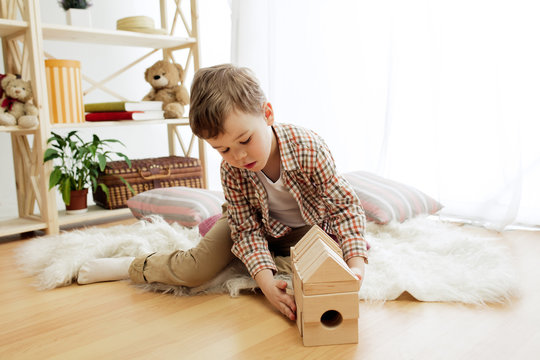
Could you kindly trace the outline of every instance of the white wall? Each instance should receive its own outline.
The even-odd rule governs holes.
[[[99,81],[137,58],[148,51],[147,49],[45,41],[45,51],[57,58],[80,60],[83,74]],[[201,48],[201,67],[209,66],[230,61],[230,8],[227,0],[205,0],[199,2],[199,17]],[[85,129],[80,131],[83,137],[89,137],[95,132],[101,137],[119,139],[127,146],[115,148],[133,159],[163,156],[169,154],[166,139],[166,125],[152,125],[150,126],[116,127],[104,129]],[[115,29],[117,19],[128,16],[145,15],[153,18],[159,27],[159,2],[144,0],[94,0],[90,9],[93,28],[106,29]],[[0,166],[2,176],[0,178],[0,217],[14,216],[17,212],[15,186],[10,134],[0,133]],[[145,69],[159,59],[159,52],[109,83],[109,87],[131,100],[139,100],[150,90],[150,86],[145,82],[143,74]],[[40,0],[42,22],[49,23],[65,24],[65,15],[63,9],[57,4],[57,0]],[[220,189],[219,170],[220,156],[207,147],[209,184],[210,189]],[[85,98],[85,102],[104,101],[115,101],[110,96],[100,91],[89,93]],[[180,54],[176,60],[184,66],[185,61]],[[58,207],[63,209],[63,203],[58,195]],[[3,64],[0,64],[0,72],[4,73]],[[58,130],[61,134],[69,131]],[[194,75],[189,72],[188,79]],[[168,12],[172,16],[173,8]],[[186,138],[190,135],[186,132]]]

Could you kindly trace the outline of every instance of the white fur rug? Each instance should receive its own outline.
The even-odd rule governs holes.
[[[497,238],[482,236],[472,229],[425,218],[416,218],[401,224],[378,225],[368,222],[367,239],[371,246],[365,278],[359,294],[362,300],[394,300],[406,291],[420,301],[451,301],[467,303],[486,303],[507,301],[517,293],[517,279],[509,249]],[[171,251],[178,249],[187,249],[197,244],[200,239],[197,229],[187,229],[178,225],[170,225],[159,218],[154,218],[152,222],[140,221],[131,225],[122,225],[106,228],[93,228],[37,238],[27,241],[17,249],[17,261],[28,274],[36,277],[36,286],[41,289],[50,289],[71,284],[76,277],[80,266],[88,260],[105,257],[138,256],[154,252]],[[240,261],[235,261],[211,282],[198,288],[189,289],[183,287],[154,284],[143,286],[146,290],[169,292],[178,295],[192,295],[204,293],[229,293],[235,297],[241,290],[257,288]],[[286,279],[289,275],[280,275]]]

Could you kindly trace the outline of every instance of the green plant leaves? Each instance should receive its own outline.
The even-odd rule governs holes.
[[[103,191],[106,195],[107,199],[109,199],[109,190],[107,186],[105,184],[101,183],[97,185],[103,190]]]
[[[55,186],[59,184],[61,179],[63,175],[61,169],[57,168],[54,168],[50,175],[49,180],[49,190],[53,188]]]
[[[49,148],[45,151],[44,158],[44,162],[60,157],[60,155],[57,150],[50,148]]]
[[[125,155],[121,153],[117,152],[115,154],[120,157],[124,158],[124,159],[128,165],[129,168],[131,168],[131,162],[129,158]]]
[[[77,130],[69,132],[65,137],[53,132],[47,142],[51,147],[45,151],[43,161],[45,162],[56,160],[52,171],[49,178],[49,190],[57,185],[65,203],[69,206],[71,190],[81,190],[91,185],[94,190],[99,186],[106,194],[109,198],[109,191],[106,185],[97,182],[100,172],[105,170],[107,162],[111,160],[110,154],[113,154],[124,159],[131,168],[131,162],[127,156],[120,152],[114,152],[106,149],[113,143],[117,143],[123,146],[125,145],[120,141],[115,139],[101,139],[94,133],[91,141],[85,142],[78,134]],[[134,194],[134,191],[128,183],[122,177],[122,180]]]
[[[132,186],[126,181],[123,177],[119,176],[120,180],[125,184],[133,195],[136,195],[136,193]],[[131,167],[131,163],[129,166]]]
[[[99,167],[100,171],[104,171],[106,166],[107,160],[106,156],[100,153],[97,154],[97,155],[99,163]]]
[[[70,196],[72,188],[71,187],[71,183],[72,181],[70,177],[62,177],[60,182],[59,189],[62,195],[63,200],[66,205],[70,205]]]

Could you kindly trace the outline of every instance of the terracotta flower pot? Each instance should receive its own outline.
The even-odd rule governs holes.
[[[87,205],[87,199],[88,189],[84,189],[82,190],[72,190],[70,197],[70,205],[66,205],[66,214],[77,214],[86,212],[88,210]]]

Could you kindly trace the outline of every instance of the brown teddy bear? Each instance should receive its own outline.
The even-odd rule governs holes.
[[[145,101],[163,101],[164,118],[181,118],[184,113],[184,107],[189,104],[190,99],[187,89],[181,83],[184,79],[184,72],[182,67],[178,64],[172,63],[164,60],[160,60],[155,63],[145,71],[145,80],[152,86],[152,90],[142,99]]]
[[[30,102],[32,98],[32,88],[30,82],[18,78],[12,74],[0,75],[0,125],[8,125],[6,126],[18,125],[24,128],[30,128],[38,125],[38,109]]]

